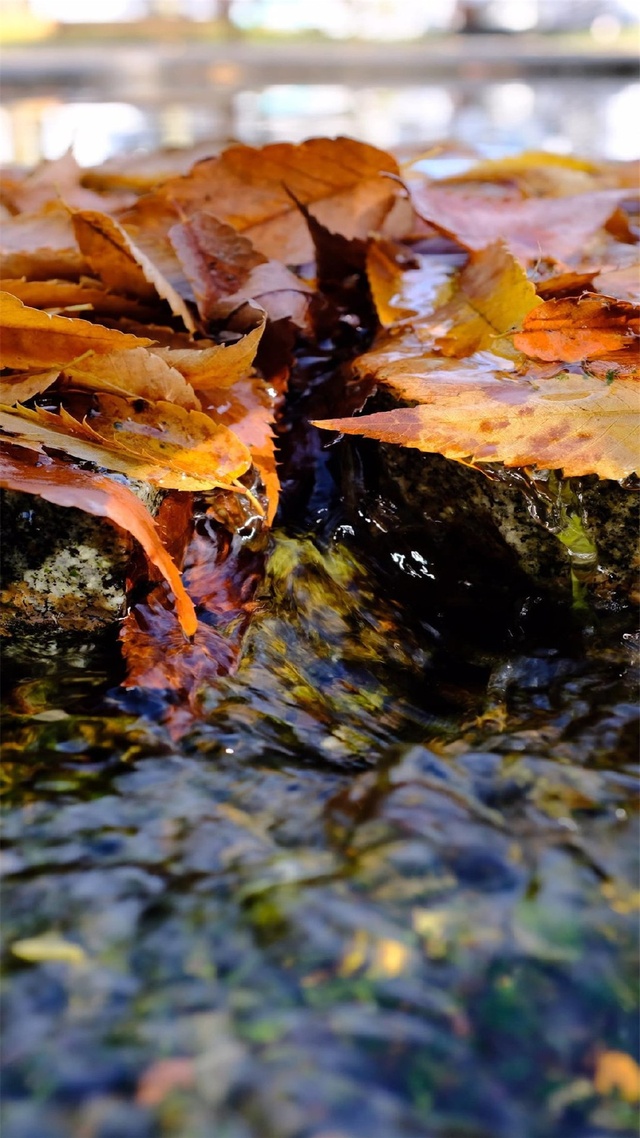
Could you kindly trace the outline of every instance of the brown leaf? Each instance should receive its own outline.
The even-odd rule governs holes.
[[[37,309],[28,307],[13,295],[0,292],[0,326],[2,330],[2,354],[4,367],[32,369],[41,366],[64,365],[88,351],[102,354],[130,348],[147,346],[153,341],[133,336],[79,319],[50,315]]]
[[[171,227],[168,236],[182,265],[185,275],[191,284],[200,314],[205,321],[211,319],[220,300],[237,292],[255,266],[265,262],[266,258],[255,250],[250,241],[206,211],[197,211],[188,219]]]
[[[116,316],[128,316],[141,321],[152,317],[154,309],[144,306],[138,301],[108,292],[99,281],[84,277],[80,283],[54,279],[48,280],[28,280],[22,279],[0,279],[0,291],[8,292],[15,296],[28,306],[40,309],[54,310],[58,313],[71,308],[85,308],[101,314],[112,314]]]
[[[107,213],[131,203],[132,194],[120,192],[106,197],[86,188],[81,185],[82,170],[70,150],[57,159],[42,161],[36,168],[18,182],[11,196],[11,204],[16,212],[36,212],[46,204],[61,199],[66,205],[81,208],[97,208]]]
[[[633,304],[640,305],[640,267],[637,261],[633,263],[618,267],[606,268],[593,278],[593,287],[602,294]]]
[[[516,258],[526,264],[548,257],[562,262],[581,249],[589,238],[606,223],[628,192],[620,188],[558,198],[532,198],[523,200],[471,193],[412,180],[408,185],[414,207],[423,219],[453,237],[470,249],[479,250],[498,240],[503,240]]]
[[[0,228],[0,276],[14,279],[26,276],[31,280],[45,280],[54,278],[77,279],[81,274],[90,272],[88,263],[78,247],[69,210],[63,204],[55,202],[48,205],[36,214],[24,214],[3,222]]]
[[[115,220],[93,209],[73,212],[73,224],[78,243],[96,275],[109,287],[117,291],[128,292],[147,301],[157,296],[167,301],[173,313],[181,318],[186,328],[195,332],[194,321],[184,301],[171,284],[140,248],[136,246],[124,228]]]
[[[200,408],[200,403],[193,389],[180,372],[147,348],[140,347],[125,351],[119,351],[100,356],[90,352],[64,367],[64,379],[76,387],[128,397],[139,397],[151,401],[167,401],[190,410]]]
[[[523,330],[514,336],[514,344],[519,350],[539,359],[572,362],[594,357],[605,356],[631,345],[640,332],[640,311],[632,305],[596,294],[585,294],[580,297],[546,301],[527,315],[523,324]]]
[[[637,470],[639,463],[637,422],[640,409],[640,390],[637,383],[620,379],[610,385],[592,376],[561,373],[552,378],[530,381],[483,377],[478,383],[456,382],[454,371],[444,379],[427,371],[420,384],[420,359],[412,359],[413,397],[420,399],[420,405],[348,419],[324,420],[318,426],[413,447],[467,463],[501,462],[508,466],[536,466],[542,468],[563,468],[565,476],[596,474],[601,478],[620,480]]]
[[[306,206],[314,206],[314,214],[328,229],[349,238],[366,238],[371,231],[381,229],[399,191],[397,183],[382,175],[387,172],[398,175],[398,165],[392,157],[370,146],[347,138],[329,139],[315,138],[299,144],[276,143],[257,150],[247,146],[233,146],[218,157],[199,162],[187,177],[166,182],[160,193],[179,206],[186,215],[205,209],[249,238],[255,247],[268,258],[277,259],[287,264],[303,264],[313,259],[313,246],[306,224],[287,191]]]
[[[169,179],[186,174],[196,162],[213,155],[217,149],[214,143],[206,140],[189,147],[162,148],[150,151],[136,151],[116,155],[98,166],[85,169],[82,175],[82,185],[101,191],[125,188],[133,190],[137,193],[144,193],[151,190],[157,185]]]
[[[148,558],[161,572],[174,594],[177,615],[185,636],[193,636],[198,626],[194,608],[174,564],[159,540],[153,518],[142,502],[128,489],[104,475],[79,469],[49,457],[44,464],[35,465],[3,451],[0,455],[0,484],[9,489],[37,495],[58,506],[79,508],[85,512],[102,517],[131,534],[142,546]]]

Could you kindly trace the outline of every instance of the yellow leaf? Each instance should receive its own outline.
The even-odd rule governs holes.
[[[143,347],[98,356],[91,352],[64,367],[64,377],[72,382],[73,386],[128,397],[139,397],[152,401],[164,400],[189,409],[200,409],[200,404],[193,389],[176,368],[171,366],[157,354]]]
[[[420,328],[432,333],[439,351],[447,356],[462,357],[484,349],[510,358],[516,355],[509,334],[519,327],[529,312],[541,304],[534,287],[521,266],[507,249],[498,242],[470,255],[467,265],[462,270],[449,301],[435,310],[429,321],[420,323]]]
[[[214,422],[206,415],[163,402],[147,404],[138,412],[129,401],[105,395],[100,401],[100,411],[90,421],[79,422],[63,409],[57,415],[38,409],[0,407],[0,425],[14,440],[26,445],[47,446],[113,471],[169,489],[204,491],[221,486],[233,488],[235,480],[248,469],[251,461],[249,451],[230,429]]]
[[[620,378],[610,385],[594,376],[562,373],[548,379],[526,380],[482,379],[477,383],[455,383],[455,372],[448,372],[444,381],[428,369],[421,377],[419,357],[410,361],[415,395],[421,405],[347,419],[324,420],[317,425],[349,434],[357,434],[441,454],[456,461],[480,463],[501,462],[508,466],[536,466],[542,468],[563,468],[565,476],[596,474],[602,478],[621,480],[640,468],[638,417],[640,410],[640,390],[637,383]]]
[[[15,941],[11,946],[11,950],[14,955],[31,963],[48,962],[62,962],[77,965],[85,963],[87,959],[86,953],[80,945],[66,940],[54,932],[47,932],[35,937],[26,938]]]
[[[376,942],[370,971],[372,976],[393,978],[402,974],[405,970],[411,955],[411,951],[406,944],[396,940],[384,938]]]
[[[598,1055],[594,1077],[594,1087],[597,1093],[603,1095],[609,1095],[616,1092],[626,1101],[630,1103],[640,1102],[640,1068],[632,1056],[620,1051],[611,1050],[602,1052]]]
[[[228,345],[217,345],[205,349],[189,348],[152,348],[153,353],[177,370],[205,397],[211,389],[215,394],[219,389],[228,387],[247,375],[251,368],[264,330],[266,322],[264,316],[255,328],[235,343]]]
[[[152,343],[151,339],[142,338],[81,320],[60,316],[51,316],[44,312],[26,306],[16,297],[8,293],[0,293],[0,327],[2,334],[2,362],[4,367],[31,369],[40,366],[47,368],[56,365],[62,366],[90,350],[100,354],[136,347],[145,347]]]

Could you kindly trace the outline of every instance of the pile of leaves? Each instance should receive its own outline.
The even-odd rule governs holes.
[[[155,612],[163,631],[162,659],[131,667],[149,685],[166,686],[167,657],[180,661],[181,685],[194,687],[203,647],[220,672],[233,666],[235,656],[215,625],[222,611],[237,634],[251,608],[246,582],[260,572],[250,557],[241,563],[245,584],[232,597],[216,585],[215,568],[229,553],[234,533],[258,525],[264,534],[276,512],[278,490],[273,429],[295,354],[321,345],[349,310],[369,310],[374,346],[353,362],[357,375],[388,390],[401,405],[396,410],[346,417],[336,397],[335,416],[320,425],[435,452],[465,463],[550,468],[622,481],[637,468],[638,387],[637,168],[531,152],[500,161],[473,161],[465,174],[435,181],[418,159],[401,167],[392,155],[342,137],[254,148],[238,145],[204,158],[180,151],[133,156],[82,171],[69,154],[28,174],[8,170],[0,183],[4,212],[0,290],[3,368],[0,378],[1,485],[101,516],[133,535],[171,592],[156,590]],[[227,527],[215,557],[193,549],[193,494],[205,495],[212,518]],[[167,492],[155,520],[121,476]],[[139,654],[130,621],[122,634],[131,663]],[[150,632],[149,609],[134,616],[137,633]],[[191,571],[188,590],[179,573],[185,560]],[[140,559],[137,576],[149,573]]]

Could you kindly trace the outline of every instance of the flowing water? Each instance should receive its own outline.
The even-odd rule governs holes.
[[[635,1134],[635,1108],[596,1075],[606,1052],[638,1053],[637,946],[636,714],[630,614],[624,609],[579,622],[553,601],[501,576],[485,550],[462,551],[436,526],[399,523],[395,505],[368,491],[367,466],[373,445],[346,441],[329,448],[304,422],[320,412],[326,360],[308,361],[282,439],[285,493],[239,671],[206,689],[198,717],[177,742],[167,729],[164,693],[118,688],[123,669],[113,639],[67,641],[54,652],[36,639],[5,650],[4,1138],[602,1138]]]

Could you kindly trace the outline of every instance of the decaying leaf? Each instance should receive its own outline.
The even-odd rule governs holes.
[[[66,463],[48,457],[43,464],[33,465],[5,452],[0,452],[0,485],[6,488],[37,495],[56,505],[64,507],[75,507],[97,516],[103,517],[131,534],[141,545],[150,561],[159,569],[174,594],[177,614],[185,636],[193,636],[197,627],[197,620],[192,602],[185,590],[176,567],[159,540],[154,520],[145,506],[130,490],[104,475],[75,468]]]
[[[348,419],[324,420],[317,425],[349,434],[358,434],[435,453],[466,463],[502,463],[508,466],[562,468],[567,477],[596,473],[600,478],[623,479],[640,468],[637,424],[640,411],[640,390],[637,384],[622,379],[610,385],[595,377],[562,372],[553,378],[530,381],[482,378],[478,383],[457,383],[450,372],[445,381],[427,373],[420,384],[420,361],[417,357],[410,365],[414,382],[413,396],[420,399],[419,405]]]

